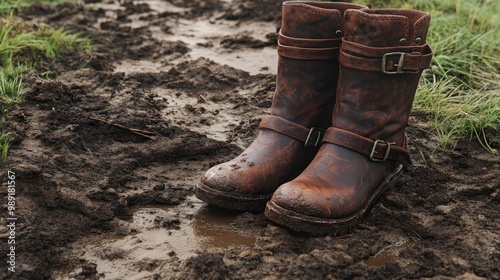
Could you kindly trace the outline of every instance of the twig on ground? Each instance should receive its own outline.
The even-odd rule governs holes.
[[[152,140],[155,140],[157,137],[156,133],[148,131],[131,128],[109,121],[97,117],[91,116],[89,116],[89,119],[97,121],[110,125],[126,130],[127,130],[137,135],[139,135],[148,138]]]

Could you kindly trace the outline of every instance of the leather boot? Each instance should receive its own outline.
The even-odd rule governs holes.
[[[337,98],[332,117],[332,126],[326,131],[321,148],[311,164],[295,179],[279,187],[267,205],[265,214],[270,220],[294,230],[318,234],[342,235],[350,232],[353,228],[386,189],[396,184],[404,166],[410,165],[411,161],[407,149],[406,128],[414,96],[422,71],[430,66],[432,50],[426,43],[426,36],[430,21],[430,14],[418,11],[397,9],[382,9],[378,10],[347,10],[344,16],[344,28],[345,34],[339,56],[340,69]]]
[[[338,76],[338,54],[341,42],[343,12],[348,9],[359,9],[367,7],[349,3],[305,2],[291,1],[282,4],[282,21],[278,44],[278,68],[275,94],[269,115],[264,116],[260,124],[257,138],[240,155],[228,162],[213,167],[205,173],[195,191],[197,197],[210,204],[229,209],[244,211],[261,211],[276,189],[282,184],[291,180],[301,173],[317,153],[325,130],[331,125],[331,118]]]

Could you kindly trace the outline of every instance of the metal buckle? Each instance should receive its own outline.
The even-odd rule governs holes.
[[[322,133],[323,133],[327,130],[323,129],[314,127],[312,127],[309,132],[304,144],[304,147],[317,147],[320,142],[321,142],[322,138]],[[317,136],[313,139],[313,135]],[[314,140],[314,141],[311,142],[311,140]]]
[[[372,150],[370,154],[370,160],[371,160],[375,162],[385,162],[390,154],[391,146],[397,144],[393,142],[388,142],[381,140],[376,140],[374,143]],[[386,144],[387,146],[386,150],[382,159],[375,158],[374,155],[378,153],[376,150],[377,146],[379,143]]]
[[[418,73],[418,69],[417,71],[404,71],[402,70],[404,63],[404,56],[409,53],[399,52],[391,52],[383,55],[382,60],[381,67],[381,71],[386,74],[399,74],[410,73],[414,74]],[[386,67],[387,57],[393,55],[399,55],[399,59],[398,63],[393,65],[396,67],[396,71],[387,71]]]

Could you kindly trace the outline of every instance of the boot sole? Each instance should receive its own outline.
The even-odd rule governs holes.
[[[226,192],[214,189],[209,187],[202,183],[199,183],[195,190],[195,196],[201,200],[211,205],[227,209],[239,211],[248,211],[255,212],[264,210],[266,204],[271,198],[273,194],[257,195],[246,195]]]
[[[298,232],[303,232],[315,235],[324,235],[339,236],[348,234],[352,232],[359,222],[369,211],[383,193],[388,189],[398,184],[400,180],[400,176],[403,171],[401,165],[395,172],[391,173],[387,179],[379,185],[375,193],[371,196],[366,205],[362,210],[349,217],[338,219],[333,219],[321,218],[305,215],[294,211],[288,210],[278,205],[271,201],[268,202],[265,211],[265,216],[272,221]]]

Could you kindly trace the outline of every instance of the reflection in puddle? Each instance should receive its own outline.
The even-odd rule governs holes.
[[[253,246],[256,237],[241,232],[232,225],[240,213],[211,207],[194,198],[188,198],[187,202],[175,207],[163,206],[141,206],[132,208],[133,218],[123,223],[121,228],[128,229],[126,235],[96,235],[84,238],[72,244],[70,251],[63,256],[67,260],[79,261],[83,260],[96,264],[100,273],[104,273],[107,279],[128,279],[132,276],[142,279],[148,275],[147,271],[137,273],[137,266],[141,266],[145,263],[163,263],[167,260],[174,257],[183,260],[195,255],[200,251],[209,251],[213,252],[233,246]],[[60,279],[70,278],[78,273],[81,268],[67,267],[64,269],[56,269],[53,275]]]
[[[405,239],[397,242],[383,249],[375,255],[365,260],[364,263],[369,266],[376,267],[381,267],[398,259],[401,252],[411,247],[414,243],[409,239]]]
[[[149,240],[143,240],[143,244],[158,238],[162,241],[169,243],[176,254],[179,258],[183,259],[193,255],[198,251],[210,251],[216,249],[222,249],[234,246],[251,246],[255,241],[254,237],[240,233],[232,224],[241,212],[235,212],[209,206],[199,202],[193,202],[194,208],[188,208],[183,205],[179,212],[179,207],[159,206],[141,206],[132,208],[133,218],[131,222],[136,228],[141,227],[147,231],[152,232],[149,236]],[[188,217],[181,217],[185,214]]]
[[[241,212],[234,212],[219,208],[208,206],[202,206],[194,217],[193,226],[194,234],[199,238],[198,241],[202,250],[209,250],[212,248],[227,248],[236,245],[244,245],[251,246],[255,241],[255,237],[244,235],[237,233],[235,228],[232,225],[237,215],[241,214]]]

